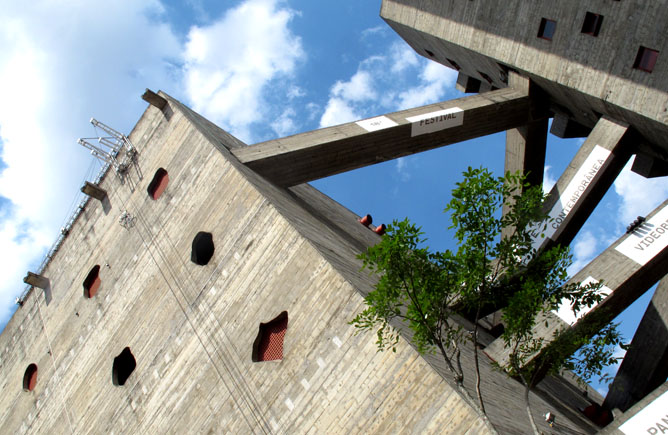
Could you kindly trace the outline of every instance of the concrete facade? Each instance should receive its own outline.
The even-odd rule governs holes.
[[[668,89],[665,78],[668,73],[668,31],[665,25],[668,15],[665,1],[646,2],[636,1],[567,0],[556,2],[545,0],[536,1],[514,0],[501,3],[494,0],[470,1],[446,0],[384,0],[380,14],[392,28],[421,55],[445,65],[494,88],[507,87],[509,71],[515,71],[529,78],[549,96],[550,109],[561,119],[591,129],[602,114],[632,125],[644,137],[637,145],[641,154],[663,162],[668,161],[668,146],[664,139],[668,131]],[[660,52],[651,73],[634,66],[641,46]],[[602,16],[600,30],[596,36],[583,32],[587,13]],[[556,28],[550,40],[538,37],[542,19],[554,21]]]
[[[232,138],[172,100],[168,114],[150,106],[129,137],[140,154],[125,183],[111,170],[100,185],[109,193],[111,210],[105,214],[101,202],[91,199],[59,251],[43,273],[49,280],[53,298],[47,306],[41,290],[34,288],[0,336],[0,365],[2,384],[0,425],[5,433],[340,433],[437,432],[445,426],[460,434],[485,432],[471,410],[441,377],[405,342],[400,342],[396,353],[377,353],[372,334],[355,335],[348,321],[364,306],[359,288],[368,290],[374,281],[359,272],[360,265],[353,254],[380,237],[358,223],[357,217],[306,185],[290,191],[276,188],[237,162],[227,149],[239,146]],[[251,362],[251,350],[260,322],[266,322],[287,310],[289,318],[282,361]],[[216,251],[208,266],[198,266],[190,261],[191,242],[198,231],[212,232]],[[137,365],[124,386],[112,385],[113,358],[129,346]],[[145,190],[155,171],[162,167],[169,172],[169,184],[161,197],[153,201]],[[94,265],[100,265],[101,287],[91,299],[83,297],[82,283]],[[37,382],[33,391],[23,391],[20,384],[27,366],[33,362],[38,368]],[[317,219],[320,212],[349,232],[345,241],[336,233],[344,230]],[[123,210],[134,217],[134,225],[126,229],[117,220]],[[300,202],[309,202],[310,212]]]
[[[552,132],[562,137],[589,136],[548,197],[545,209],[559,218],[557,226],[539,247],[570,243],[632,154],[640,156],[639,172],[649,176],[665,175],[668,159],[668,98],[665,21],[668,13],[663,1],[641,6],[638,1],[533,2],[529,8],[523,1],[383,0],[381,15],[418,53],[459,70],[458,88],[481,94],[248,146],[165,94],[145,93],[149,106],[129,136],[139,154],[123,177],[110,170],[98,185],[83,186],[90,199],[46,268],[28,279],[34,286],[0,336],[0,428],[8,433],[487,433],[478,416],[456,391],[440,357],[419,354],[402,338],[395,352],[377,353],[374,334],[357,334],[348,323],[364,306],[363,297],[374,287],[374,278],[362,271],[357,255],[380,238],[356,221],[359,217],[303,182],[495,132],[507,131],[505,169],[531,171],[533,185],[542,181],[548,118],[553,117]],[[610,319],[667,273],[668,246],[645,240],[668,219],[667,201],[648,216],[648,223],[624,236],[572,278],[604,280],[611,295],[572,326],[555,317],[535,334],[547,336],[559,328],[581,328]],[[529,395],[541,430],[551,433],[594,433],[601,428],[584,416],[581,409],[603,400],[594,393],[587,397],[565,378],[547,378]],[[521,385],[482,362],[483,388],[490,418],[501,433],[528,433]],[[259,328],[285,311],[288,317],[280,361],[252,362]],[[206,266],[191,262],[191,249],[198,232],[210,232],[216,250]],[[113,374],[114,359],[131,351],[137,365],[122,386]],[[635,67],[637,47],[652,48],[660,53],[651,73]],[[503,344],[483,331],[480,344],[492,358],[504,360]],[[633,418],[634,402],[647,403],[658,380],[631,401],[623,420]],[[592,13],[604,19],[596,36],[581,31]],[[630,243],[646,243],[647,252],[660,246],[649,258],[633,256],[627,248]],[[473,392],[472,354],[463,353],[467,388]],[[544,18],[558,23],[550,38],[538,38]],[[166,172],[157,195],[147,190],[161,167]],[[558,425],[550,429],[540,418],[547,411],[557,416]],[[99,287],[84,289],[94,270],[99,270]],[[574,188],[579,192],[569,204],[563,201]],[[434,129],[420,123],[426,119],[442,125]],[[656,378],[665,373],[653,363]],[[649,338],[638,337],[640,350]],[[654,304],[665,311],[662,299]]]

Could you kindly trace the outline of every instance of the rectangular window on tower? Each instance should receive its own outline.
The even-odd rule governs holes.
[[[635,69],[637,69],[651,73],[655,66],[656,62],[658,58],[659,51],[651,49],[641,46],[638,51],[633,67]]]
[[[553,39],[554,34],[556,30],[556,21],[550,20],[542,17],[537,37],[542,39],[551,40]]]
[[[591,12],[587,12],[584,20],[581,32],[582,33],[597,37],[599,34],[603,19],[603,15],[593,13]]]

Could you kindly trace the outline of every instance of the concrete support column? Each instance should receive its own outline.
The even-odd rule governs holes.
[[[665,276],[660,282],[646,311],[639,325],[632,342],[605,399],[604,406],[610,409],[617,408],[625,412],[634,405],[665,382],[668,377],[668,276]]]
[[[530,118],[526,124],[506,131],[506,146],[504,172],[514,173],[518,171],[527,176],[527,182],[533,185],[542,185],[545,161],[548,120],[547,111],[537,103],[540,90],[533,85],[528,78],[520,76],[512,71],[509,76],[509,86],[528,94],[530,98]],[[503,228],[502,237],[512,233],[513,228]],[[503,211],[504,216],[508,211],[508,206],[504,204]]]

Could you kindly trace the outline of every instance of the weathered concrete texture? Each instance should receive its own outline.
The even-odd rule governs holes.
[[[624,412],[665,382],[668,375],[668,278],[662,278],[639,325],[629,348],[605,399],[605,406],[609,409],[617,408]]]
[[[233,150],[233,154],[244,164],[277,185],[287,187],[365,166],[494,133],[525,124],[531,117],[528,93],[509,88],[479,95],[475,95],[384,115],[393,125],[371,132],[354,122],[287,137]],[[458,116],[463,116],[463,124],[420,135],[413,134],[413,125],[407,118],[433,113],[452,108],[462,109]]]
[[[165,96],[172,111],[149,107],[129,137],[139,151],[138,168],[124,185],[110,172],[100,184],[109,194],[114,213],[105,214],[98,201],[90,201],[45,273],[53,290],[53,301],[47,308],[40,292],[32,291],[0,337],[1,425],[7,433],[352,433],[485,433],[480,421],[448,384],[403,340],[395,353],[377,353],[373,334],[356,334],[348,322],[364,305],[358,289],[369,289],[372,281],[354,255],[379,237],[358,223],[355,216],[308,186],[280,190],[233,159],[227,150],[243,144]],[[251,363],[251,350],[260,322],[267,322],[286,309],[290,318],[281,362]],[[201,267],[189,261],[192,238],[200,231],[212,232],[216,250],[209,264]],[[126,347],[130,347],[138,365],[124,386],[111,385],[112,361]],[[145,191],[157,167],[169,171],[169,185],[156,202]],[[84,299],[82,282],[94,265],[100,265],[101,288],[92,299]],[[26,367],[33,362],[40,367],[34,391],[23,392],[21,383]],[[134,226],[126,230],[117,223],[122,210],[134,216]]]
[[[542,244],[544,248],[552,244],[560,244],[565,247],[572,241],[630,158],[635,136],[629,133],[628,125],[602,116],[585,141],[551,190],[545,202],[544,211],[554,219],[549,225],[545,240]]]
[[[611,292],[601,302],[579,318],[574,324],[570,325],[553,313],[548,313],[542,318],[536,319],[533,336],[544,338],[550,345],[575,352],[577,348],[572,346],[572,334],[584,334],[590,336],[618,315],[660,279],[664,276],[668,266],[668,246],[661,245],[668,235],[668,222],[664,221],[665,229],[661,228],[661,233],[654,233],[652,229],[648,230],[641,227],[632,233],[624,235],[572,277],[569,283],[587,282],[591,278],[602,283]],[[630,243],[639,245],[649,233],[659,236],[655,242],[660,248],[655,249],[647,262],[642,264],[619,251],[620,245]],[[487,348],[495,360],[503,363],[507,360],[509,352],[497,341]],[[665,216],[668,209],[668,199],[646,217],[650,221],[655,216]],[[541,353],[532,359],[538,361],[550,350],[548,345]],[[554,339],[555,333],[565,331],[558,339]],[[645,247],[649,252],[650,248]]]
[[[668,39],[665,26],[668,16],[665,0],[656,2],[575,0],[530,2],[519,0],[499,2],[495,0],[468,1],[448,0],[437,1],[383,0],[380,16],[421,55],[451,67],[456,63],[460,74],[480,79],[487,75],[498,89],[506,86],[508,71],[515,70],[528,77],[548,94],[553,111],[563,113],[582,126],[592,128],[601,114],[632,124],[649,142],[638,144],[646,153],[667,161],[668,149],[665,138],[668,133],[668,63],[666,59]],[[633,67],[640,46],[659,51],[658,59],[651,74]],[[600,32],[596,37],[582,32],[583,22],[588,12],[604,16]],[[556,30],[551,40],[539,38],[538,33],[542,18],[556,21]]]

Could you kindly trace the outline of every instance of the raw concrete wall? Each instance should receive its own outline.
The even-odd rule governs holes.
[[[545,0],[535,1],[518,0],[499,2],[495,0],[469,1],[445,0],[383,0],[381,17],[420,54],[452,68],[455,61],[461,73],[487,83],[481,72],[492,80],[491,86],[506,87],[508,71],[515,70],[528,77],[549,94],[553,108],[562,111],[581,124],[592,127],[601,113],[631,124],[653,143],[654,153],[665,160],[668,149],[664,139],[668,131],[668,46],[667,9],[665,0],[651,2],[629,1],[564,0],[557,2]],[[655,68],[649,73],[633,67],[640,45],[660,52]],[[586,12],[603,15],[600,34],[595,37],[581,32]],[[557,22],[553,40],[537,38],[542,17]]]
[[[47,307],[40,289],[33,290],[0,335],[0,425],[6,433],[263,433],[426,432],[481,433],[485,431],[473,412],[430,366],[403,340],[395,353],[377,353],[373,334],[356,334],[348,322],[364,305],[357,288],[369,289],[371,278],[359,273],[359,263],[352,254],[378,237],[354,222],[354,215],[307,187],[280,190],[226,157],[226,148],[241,144],[171,100],[164,113],[150,106],[129,136],[139,151],[138,163],[124,182],[111,171],[101,183],[109,194],[112,209],[106,215],[98,201],[90,201],[44,274],[51,282],[53,299]],[[284,310],[289,314],[283,361],[251,363],[251,351],[260,323],[269,321]],[[208,266],[198,266],[190,261],[191,242],[198,231],[212,232],[216,250]],[[112,385],[112,359],[129,346],[138,365],[124,386]],[[169,185],[157,201],[150,199],[145,189],[159,166],[169,171]],[[101,288],[92,299],[84,299],[82,283],[94,265],[100,265]],[[36,388],[28,393],[21,389],[24,370],[32,362],[39,366]],[[122,210],[134,216],[134,226],[126,230],[117,223]],[[348,227],[355,228],[342,238]]]

